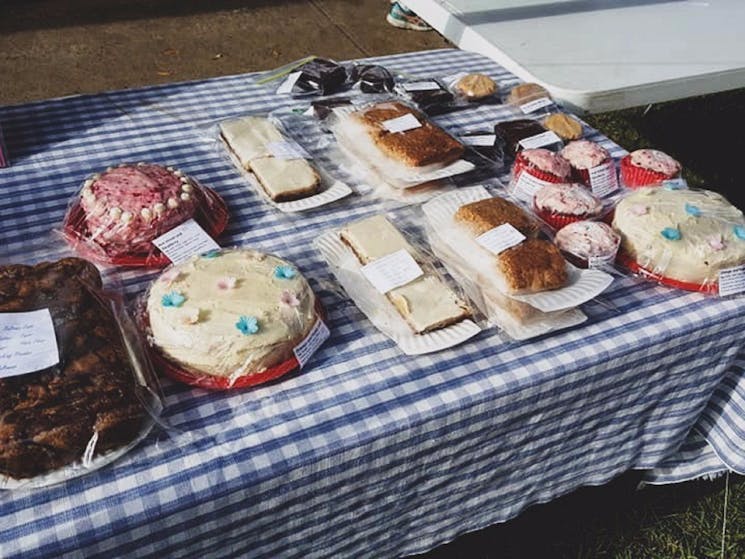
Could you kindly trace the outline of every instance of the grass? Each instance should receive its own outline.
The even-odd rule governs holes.
[[[635,490],[640,475],[631,472],[602,487],[582,489],[548,504],[532,507],[510,522],[466,535],[425,555],[426,559],[472,558],[477,559],[549,558],[554,559],[664,559],[745,558],[745,477],[732,474],[729,478],[727,527],[722,555],[722,537],[725,478]],[[584,117],[587,122],[630,151],[644,147],[654,147],[668,153],[683,163],[685,177],[691,186],[719,191],[740,208],[745,208],[745,190],[741,171],[745,154],[745,88],[697,98]]]

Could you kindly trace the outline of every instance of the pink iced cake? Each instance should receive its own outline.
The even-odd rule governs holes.
[[[111,256],[150,252],[153,248],[151,241],[194,215],[197,207],[195,196],[196,187],[190,179],[180,171],[153,164],[139,163],[135,165],[125,164],[111,168],[86,180],[81,191],[80,203],[90,238]]]
[[[681,171],[681,164],[676,160],[662,151],[651,149],[642,149],[632,152],[621,160],[621,177],[625,185],[630,188],[635,188],[657,184],[665,180],[677,177]]]
[[[537,149],[525,149],[519,152],[516,157],[513,169],[514,178],[517,179],[522,172],[526,172],[535,177],[546,182],[554,183],[567,182],[570,176],[571,170],[569,162],[561,156],[546,149],[539,148]]]
[[[549,184],[537,191],[533,200],[534,209],[541,218],[555,229],[559,229],[572,222],[599,217],[603,211],[602,202],[587,188],[579,184]]]

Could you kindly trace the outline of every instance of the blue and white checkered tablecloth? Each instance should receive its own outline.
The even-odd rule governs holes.
[[[233,218],[221,244],[245,244],[292,259],[319,290],[333,335],[304,371],[272,384],[242,391],[213,393],[164,382],[167,430],[160,430],[116,463],[66,483],[46,489],[0,493],[0,557],[81,555],[88,558],[116,556],[389,556],[422,552],[462,534],[516,516],[529,505],[548,501],[582,486],[601,484],[630,469],[651,470],[649,481],[664,483],[729,468],[745,472],[745,345],[742,334],[745,307],[740,300],[720,300],[625,279],[615,282],[585,326],[524,343],[503,343],[492,329],[456,348],[425,356],[407,357],[371,325],[339,290],[312,242],[319,232],[385,207],[369,198],[356,197],[295,219],[280,214],[249,189],[206,132],[217,119],[288,106],[292,102],[254,84],[255,76],[245,75],[0,108],[0,117],[14,166],[0,171],[0,239],[3,251],[25,256],[40,255],[84,176],[121,161],[154,161],[178,166],[224,195]],[[488,59],[453,49],[387,57],[376,60],[399,71],[426,76],[446,75],[456,70],[485,72],[506,88],[517,80]],[[488,124],[507,116],[507,109],[495,106],[460,112],[441,119],[447,126]],[[131,292],[141,290],[153,275],[129,271],[120,274]],[[594,132],[617,156],[623,151]]]

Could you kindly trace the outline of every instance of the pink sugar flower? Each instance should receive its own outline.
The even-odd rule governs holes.
[[[218,280],[217,285],[218,289],[223,290],[230,290],[236,287],[237,280],[235,277],[224,277]]]
[[[198,309],[190,310],[185,313],[181,318],[183,324],[187,325],[191,325],[195,324],[199,322],[200,314],[199,308]]]
[[[716,251],[724,250],[726,248],[726,244],[721,236],[717,235],[709,238],[708,243],[711,248]]]
[[[291,307],[297,307],[301,304],[295,293],[286,290],[282,292],[280,298],[280,302],[285,305]]]
[[[633,214],[638,216],[642,216],[648,214],[649,210],[647,206],[641,205],[635,205],[630,208],[630,209]]]

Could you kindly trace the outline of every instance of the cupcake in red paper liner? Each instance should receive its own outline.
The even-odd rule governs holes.
[[[535,178],[550,183],[565,183],[570,179],[571,169],[569,162],[559,155],[546,149],[539,148],[537,149],[526,149],[521,151],[517,154],[513,168],[513,179],[517,181],[522,173],[526,173]]]
[[[558,231],[553,241],[570,261],[580,267],[593,267],[605,265],[612,265],[615,260],[620,244],[621,238],[607,223],[592,221],[578,221],[569,224]]]
[[[636,188],[658,184],[665,180],[671,179],[679,176],[681,171],[681,165],[678,161],[661,151],[652,149],[641,149],[631,153],[621,160],[621,178],[624,185],[628,188]]]
[[[595,168],[612,162],[611,154],[604,148],[595,142],[585,140],[579,140],[568,143],[560,152],[560,155],[569,161],[574,179],[588,186],[591,186],[590,171]]]
[[[537,191],[533,199],[533,208],[537,215],[551,227],[557,230],[573,222],[600,217],[603,212],[603,203],[585,187],[579,184],[549,184]]]
[[[193,217],[210,235],[215,236],[223,231],[227,222],[227,210],[223,201],[216,193],[200,185],[179,170],[154,164],[139,163],[135,165],[123,164],[92,176],[84,182],[80,195],[74,201],[65,219],[65,235],[77,251],[94,260],[107,263],[137,266],[162,266],[170,262],[151,242],[158,237]]]

